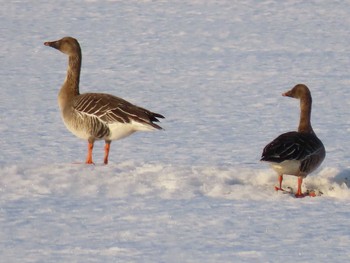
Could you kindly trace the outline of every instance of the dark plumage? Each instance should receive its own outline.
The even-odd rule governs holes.
[[[269,162],[271,166],[279,175],[279,185],[278,190],[283,190],[282,187],[283,174],[286,174],[298,176],[298,190],[296,194],[297,197],[302,197],[301,187],[302,181],[307,175],[315,170],[321,164],[325,157],[325,148],[321,141],[315,134],[311,125],[311,108],[312,100],[310,91],[304,84],[298,84],[291,90],[282,95],[300,99],[300,103],[301,111],[298,131],[289,132],[282,134],[267,145],[265,147],[262,154],[261,161]]]

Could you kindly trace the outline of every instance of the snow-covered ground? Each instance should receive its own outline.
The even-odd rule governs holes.
[[[350,258],[350,139],[350,88],[349,66],[350,62],[350,3],[346,1],[210,1],[39,1],[4,1],[0,2],[0,153],[0,262],[330,262],[347,262]],[[67,132],[60,118],[57,102],[57,93],[65,77],[67,59],[65,55],[43,45],[44,41],[56,40],[67,35],[76,37],[82,46],[83,64],[81,79],[81,92],[93,91],[111,93],[166,116],[160,125],[166,130],[150,133],[138,133],[112,144],[109,166],[103,166],[103,142],[96,143],[94,153],[95,167],[75,163],[85,160],[87,144]],[[307,83],[313,94],[312,123],[315,131],[324,143],[327,151],[326,159],[319,169],[305,180],[304,188],[316,188],[325,193],[320,197],[298,199],[273,191],[277,179],[273,171],[259,161],[263,147],[280,133],[296,129],[299,116],[299,103],[295,100],[282,97],[281,93],[298,83]],[[296,186],[296,177],[285,176],[285,185]]]

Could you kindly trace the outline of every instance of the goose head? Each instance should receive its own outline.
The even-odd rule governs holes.
[[[69,37],[65,37],[61,39],[56,41],[46,42],[44,44],[45,46],[49,46],[56,49],[69,56],[80,54],[81,52],[80,46],[78,42],[75,38]]]
[[[306,85],[302,84],[298,84],[295,86],[290,90],[282,94],[282,96],[285,96],[294,98],[299,99],[311,97],[311,95],[310,91]]]

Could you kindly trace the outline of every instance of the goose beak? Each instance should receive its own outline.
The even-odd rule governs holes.
[[[289,97],[291,97],[291,91],[286,91],[288,92],[282,93],[282,96]]]
[[[58,49],[59,45],[58,41],[53,41],[51,42],[45,42],[44,45],[46,46],[50,46],[50,47]]]

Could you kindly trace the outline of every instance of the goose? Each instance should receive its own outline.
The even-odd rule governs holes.
[[[316,135],[311,126],[311,115],[312,99],[310,90],[305,84],[298,84],[290,90],[282,94],[284,96],[299,99],[300,101],[300,118],[298,131],[293,131],[282,134],[264,147],[261,160],[267,162],[271,165],[272,169],[276,171],[278,175],[279,186],[274,188],[284,191],[282,184],[284,174],[293,175],[298,177],[297,191],[295,195],[297,197],[303,197],[307,194],[303,194],[301,189],[304,178],[320,166],[324,159],[326,154],[325,148],[322,142]]]
[[[159,118],[165,118],[162,115],[137,106],[121,98],[109,94],[101,93],[88,93],[80,94],[79,90],[79,86],[82,57],[80,45],[78,41],[72,37],[65,37],[59,40],[46,42],[43,45],[57,49],[68,56],[68,65],[66,77],[58,95],[58,103],[63,121],[68,130],[73,133],[77,137],[88,141],[88,152],[86,160],[86,164],[93,164],[92,155],[95,140],[105,140],[105,145],[104,164],[108,164],[111,141],[121,139],[128,136],[137,131],[144,131],[161,130],[162,128],[154,122],[159,122]]]

